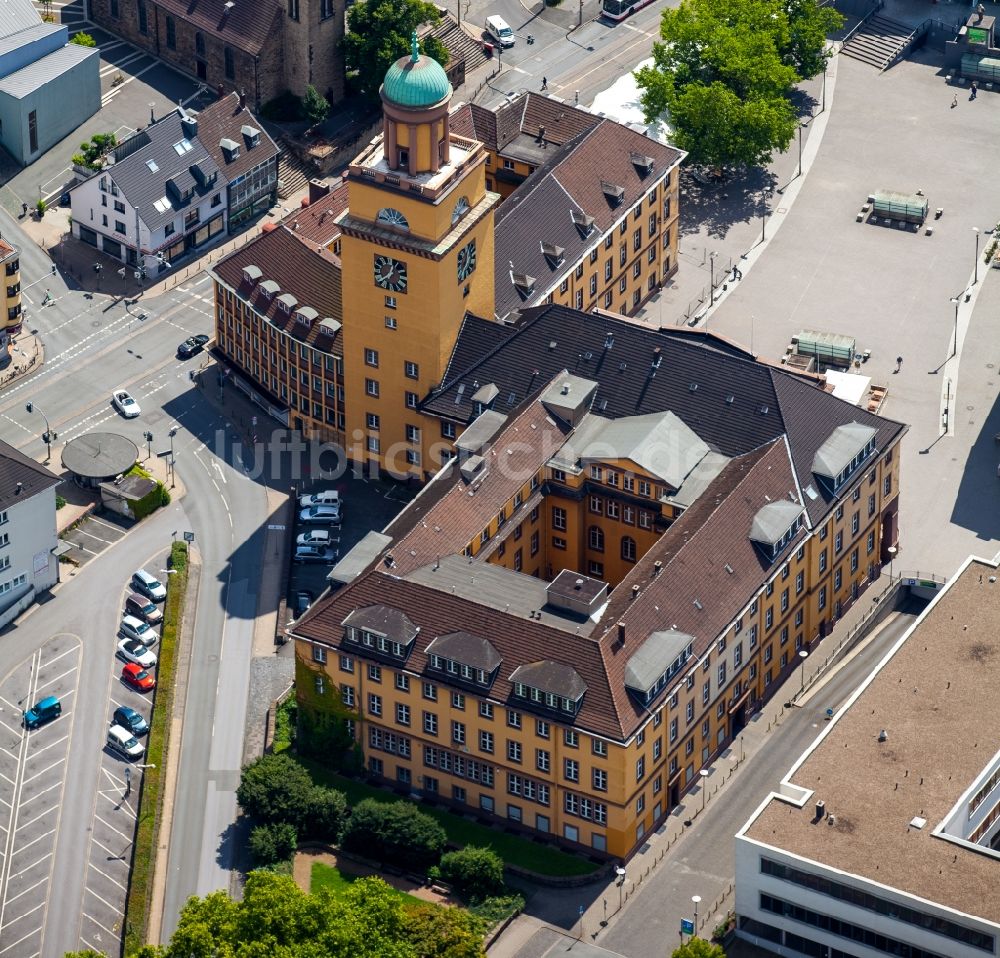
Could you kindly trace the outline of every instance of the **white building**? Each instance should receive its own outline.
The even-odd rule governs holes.
[[[1000,672],[1000,581],[996,563],[971,558],[830,722],[736,836],[736,904],[738,935],[779,955],[830,958],[982,958],[1000,953],[1000,713],[995,700]],[[806,707],[823,708],[821,690]]]
[[[7,625],[32,603],[40,592],[50,588],[58,581],[58,559],[54,554],[57,544],[55,489],[60,480],[45,468],[0,440],[0,627]]]

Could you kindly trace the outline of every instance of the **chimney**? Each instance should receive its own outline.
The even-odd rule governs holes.
[[[154,108],[154,104],[150,103],[150,126],[156,123]]]
[[[308,200],[310,205],[314,203],[323,197],[329,194],[330,190],[330,185],[319,179],[314,178],[309,180],[308,185]]]
[[[637,598],[640,592],[640,587],[637,583],[632,586],[632,597],[633,599]]]
[[[618,636],[618,640],[620,644],[624,644],[625,640],[626,627],[624,621],[619,621],[617,624]]]
[[[654,563],[654,577],[659,575],[662,570],[662,561],[657,559]]]
[[[244,89],[241,89],[239,96],[239,110],[242,110],[246,108],[246,93]]]
[[[821,821],[825,816],[825,801],[819,799],[815,804],[815,817],[814,821]]]
[[[538,142],[544,144],[545,140],[546,127],[540,124],[538,132]]]
[[[225,95],[224,86],[220,82],[217,86],[216,91],[218,97],[221,98]]]
[[[15,494],[20,495],[22,491],[23,485],[19,480],[16,484]]]

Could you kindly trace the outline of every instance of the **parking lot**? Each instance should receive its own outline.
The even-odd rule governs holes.
[[[52,3],[53,11],[68,27],[71,36],[81,30],[93,36],[101,52],[100,68],[102,108],[28,168],[6,167],[0,174],[10,177],[0,190],[0,202],[11,214],[20,215],[22,201],[32,206],[40,196],[55,203],[72,179],[71,156],[79,150],[79,145],[97,133],[115,132],[119,141],[148,123],[151,111],[158,117],[180,104],[198,111],[216,97],[194,78],[184,76],[143,51],[95,26],[86,19],[82,0],[66,4]]]
[[[113,515],[99,517],[89,515],[73,528],[68,530],[61,536],[62,540],[73,547],[65,554],[80,567],[94,558],[125,535],[134,523]]]
[[[37,955],[40,949],[58,820],[64,790],[67,758],[72,737],[74,696],[79,674],[81,643],[77,635],[62,634],[51,637],[33,656],[0,682],[0,849],[0,957],[11,958]],[[30,732],[21,727],[22,711],[46,696],[54,696],[61,701],[62,714],[54,720]]]
[[[342,557],[371,530],[381,531],[413,496],[405,486],[390,482],[346,476],[334,482],[317,480],[305,485],[300,494],[313,493],[329,489],[335,489],[341,496],[343,518],[340,526],[310,525],[299,523],[298,518],[300,510],[296,504],[294,534],[290,540],[290,548],[294,552],[299,535],[310,528],[329,529],[333,543]],[[313,601],[325,590],[331,565],[319,563],[301,563],[292,561],[289,579],[288,608],[294,611],[298,592],[307,592]]]

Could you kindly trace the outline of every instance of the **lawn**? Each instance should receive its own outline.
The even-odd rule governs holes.
[[[322,889],[328,889],[334,897],[341,894],[359,877],[343,873],[334,866],[314,861],[311,867],[310,892],[315,893]],[[427,904],[419,898],[389,886],[393,893],[409,904]]]
[[[592,874],[601,866],[591,861],[478,823],[446,810],[422,805],[422,810],[439,822],[445,830],[450,843],[460,846],[472,845],[490,847],[507,863],[545,876],[572,876]],[[302,757],[297,757],[316,782],[344,792],[349,805],[354,805],[367,797],[387,803],[400,800],[400,796],[390,791],[338,775],[318,763]]]

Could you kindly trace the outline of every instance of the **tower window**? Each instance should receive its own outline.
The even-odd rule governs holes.
[[[398,165],[408,167],[409,165],[409,150],[406,148],[398,148]]]

